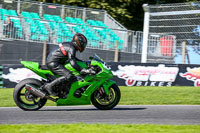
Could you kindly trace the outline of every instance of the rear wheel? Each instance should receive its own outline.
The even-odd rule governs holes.
[[[105,93],[105,92],[102,91],[102,88],[99,89],[94,92],[91,97],[91,101],[94,106],[99,109],[104,110],[108,110],[112,109],[119,103],[121,95],[120,90],[116,84],[113,84],[109,89],[109,93],[108,97]]]
[[[13,97],[15,102],[18,107],[24,110],[30,110],[28,111],[37,110],[44,106],[47,100],[48,99],[41,99],[41,98],[34,95],[25,89],[25,85],[28,84],[32,85],[38,88],[41,86],[42,86],[42,82],[36,79],[31,78],[23,80],[17,84],[14,90]]]

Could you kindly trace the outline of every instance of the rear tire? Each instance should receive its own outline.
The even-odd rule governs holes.
[[[44,106],[47,100],[48,99],[41,99],[41,98],[34,95],[30,93],[30,92],[25,89],[25,85],[28,84],[30,84],[35,86],[39,88],[41,85],[42,87],[42,82],[39,80],[31,78],[27,78],[29,79],[25,79],[19,82],[16,86],[14,90],[13,97],[15,102],[17,106],[23,110],[28,111],[38,110]]]
[[[94,92],[91,97],[91,101],[93,105],[97,108],[101,110],[108,110],[112,109],[119,103],[121,96],[120,90],[116,84],[113,84],[109,89],[109,96],[103,97],[101,98],[100,96],[99,89]]]

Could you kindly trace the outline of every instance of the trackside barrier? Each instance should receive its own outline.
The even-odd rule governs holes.
[[[3,88],[3,76],[2,78],[3,70],[3,66],[0,66],[0,88]]]
[[[111,70],[114,76],[112,80],[113,80],[120,86],[173,86],[191,86],[200,87],[200,65],[177,64],[168,64],[150,63],[146,63],[114,62],[107,62],[107,63],[111,68]],[[4,79],[4,85],[3,87],[7,88],[11,88],[15,87],[18,82],[26,78],[37,78],[41,80],[37,75],[30,71],[25,70],[24,66],[19,64],[3,64]]]

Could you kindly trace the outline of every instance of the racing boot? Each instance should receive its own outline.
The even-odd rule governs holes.
[[[57,95],[53,90],[53,89],[55,85],[59,85],[61,83],[66,81],[66,79],[63,75],[62,77],[60,77],[47,84],[43,86],[43,90],[44,88],[49,94],[53,96],[57,96]]]

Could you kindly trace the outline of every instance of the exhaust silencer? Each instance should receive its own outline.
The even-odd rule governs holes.
[[[28,84],[27,83],[25,89],[29,91],[33,94],[43,99],[44,98],[46,97],[45,93],[44,93],[41,91],[37,89],[32,85]]]
[[[46,96],[46,94],[41,91],[37,89],[32,85],[28,84],[26,84],[25,89],[32,93],[34,95],[39,97],[43,99],[44,98],[48,99],[55,102],[58,100],[48,96]]]

